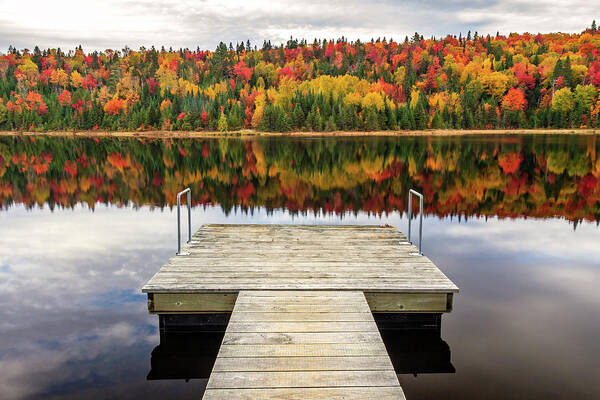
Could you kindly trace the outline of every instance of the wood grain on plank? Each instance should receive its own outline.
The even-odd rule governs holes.
[[[325,357],[246,357],[230,358],[217,358],[213,367],[213,371],[236,371],[240,372],[249,371],[313,371],[336,370],[340,371],[359,370],[394,370],[393,366],[388,355],[383,356],[347,356]]]
[[[333,325],[331,321],[327,322],[283,322],[278,321],[274,322],[256,322],[234,323],[229,323],[227,331],[236,332],[256,332],[263,333],[272,332],[276,333],[283,332],[361,332],[370,331],[375,328],[376,330],[376,325],[374,321],[358,322],[340,322],[336,321]]]
[[[309,399],[318,400],[402,400],[406,399],[402,390],[399,386],[391,386],[389,387],[349,387],[339,388],[283,388],[261,389],[210,389],[206,390],[203,399],[208,400],[254,400],[258,399],[265,400],[305,400]]]
[[[380,343],[324,343],[302,344],[268,344],[252,345],[236,344],[232,345],[222,344],[218,356],[222,358],[254,357],[321,357],[356,356],[375,356],[388,354],[384,345],[381,341]]]
[[[224,337],[222,343],[227,345],[242,344],[321,344],[325,343],[336,344],[377,343],[380,339],[378,332],[305,332],[271,333],[258,333],[252,332],[238,333],[228,332]]]
[[[195,233],[193,242],[185,245],[183,250],[192,253],[187,256],[173,256],[142,289],[147,293],[216,293],[271,289],[282,290],[355,290],[375,292],[438,293],[452,293],[459,290],[426,256],[413,256],[417,248],[406,241],[406,237],[395,228],[379,226],[295,225],[204,225]],[[180,310],[187,312],[192,304],[188,301]],[[199,311],[210,309],[209,305],[199,305]],[[222,304],[220,309],[226,309],[228,304]]]
[[[322,387],[339,387],[366,386],[373,387],[398,385],[398,380],[394,371],[385,371],[271,371],[265,372],[261,371],[253,372],[215,372],[211,374],[207,388],[269,388]]]

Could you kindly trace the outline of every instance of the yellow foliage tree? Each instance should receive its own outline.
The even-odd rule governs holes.
[[[177,89],[177,73],[168,67],[168,64],[164,63],[159,66],[155,73],[155,77],[159,84],[160,89],[163,94],[168,93],[172,93],[172,91]]]
[[[394,72],[394,83],[398,84],[402,84],[404,82],[405,76],[405,67],[401,65],[402,66],[398,66]]]
[[[568,112],[572,110],[574,106],[574,96],[570,88],[566,87],[555,92],[552,98],[552,108],[559,111]]]
[[[263,78],[265,85],[269,86],[273,85],[277,80],[277,72],[273,64],[270,63],[268,64],[262,61],[255,66],[254,71],[256,75]]]
[[[294,68],[296,76],[302,79],[304,74],[307,72],[307,68],[303,58],[302,53],[298,53],[298,57],[297,55],[295,62],[294,60]]]
[[[379,110],[382,110],[384,107],[384,102],[383,98],[381,94],[377,92],[369,92],[362,98],[361,103],[362,107],[366,109],[371,107],[374,106]]]
[[[275,98],[274,104],[283,108],[284,109],[288,109],[290,103],[296,92],[298,88],[298,84],[296,80],[292,78],[288,77],[284,77],[281,81],[278,89],[276,93]]]
[[[418,88],[414,88],[411,90],[410,107],[412,109],[414,109],[417,105],[419,99],[420,93],[419,89]]]
[[[573,78],[575,83],[581,83],[586,74],[587,74],[588,70],[587,66],[579,64],[574,64],[576,65],[571,65],[571,69]]]
[[[252,127],[256,128],[261,124],[264,107],[266,103],[266,96],[263,91],[256,96],[255,101],[255,110],[252,117],[251,123]]]
[[[81,75],[77,70],[71,72],[71,77],[70,75],[71,81],[71,85],[76,88],[81,87],[83,82],[83,79]]]
[[[484,92],[494,97],[499,101],[505,93],[508,88],[510,82],[510,78],[505,74],[499,72],[483,73],[479,79],[482,85]]]
[[[228,130],[228,126],[227,119],[224,113],[221,113],[219,118],[217,127],[218,131],[223,132],[227,131]]]
[[[597,92],[595,86],[591,85],[587,85],[583,86],[578,84],[575,90],[575,99],[581,103],[586,111],[590,110],[594,102],[595,97]]]
[[[345,104],[349,105],[353,105],[357,106],[361,104],[362,96],[360,93],[356,92],[352,92],[347,94],[344,98],[344,100]]]
[[[52,71],[51,77],[50,78],[50,82],[55,85],[63,87],[67,86],[69,82],[69,77],[67,73],[62,68],[58,68],[58,69]]]

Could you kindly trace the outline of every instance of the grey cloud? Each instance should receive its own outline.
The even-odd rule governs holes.
[[[177,2],[136,0],[131,2],[112,0],[106,10],[111,15],[88,15],[90,30],[85,32],[71,26],[67,17],[63,28],[55,30],[27,25],[26,11],[16,16],[0,13],[0,48],[6,48],[10,43],[18,48],[35,46],[72,48],[80,43],[86,49],[122,48],[126,45],[132,48],[156,46],[214,49],[219,42],[234,42],[249,39],[257,45],[268,39],[276,43],[287,40],[291,34],[308,39],[345,36],[351,39],[368,40],[372,37],[392,37],[400,39],[417,31],[426,37],[471,32],[488,33],[518,31],[542,32],[555,31],[582,31],[591,21],[595,7],[582,0],[547,3],[531,0],[472,0],[410,0],[406,1],[388,0],[367,3],[356,0],[343,1],[339,0],[323,3],[308,1],[301,4],[289,0],[272,4],[233,2],[218,4],[208,1],[197,2],[184,0]],[[119,21],[117,26],[104,26],[103,21]]]

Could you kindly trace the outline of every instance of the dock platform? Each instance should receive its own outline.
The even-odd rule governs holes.
[[[141,290],[148,295],[148,310],[156,314],[232,313],[204,395],[204,399],[302,399],[307,398],[348,399],[405,399],[372,313],[426,313],[439,314],[451,311],[453,296],[459,288],[397,230],[391,226],[305,225],[223,225],[212,224],[202,226],[182,250],[186,255],[173,256]]]

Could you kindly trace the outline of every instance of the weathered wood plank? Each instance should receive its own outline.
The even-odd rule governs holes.
[[[417,283],[393,281],[394,286],[381,284],[370,282],[351,282],[351,284],[340,284],[333,282],[314,283],[307,280],[304,282],[299,282],[273,283],[269,285],[269,289],[282,290],[320,290],[327,291],[338,290],[343,291],[350,290],[354,290],[358,287],[367,292],[396,293],[443,293],[458,292],[458,288],[449,285],[445,283],[427,283],[417,284]],[[191,284],[183,282],[181,283],[169,283],[165,285],[159,284],[147,284],[141,291],[145,293],[228,293],[233,291],[250,290],[260,290],[266,287],[264,283],[251,282],[221,283]]]
[[[180,293],[156,293],[154,296],[154,306],[152,311],[158,313],[162,311],[175,312],[175,311],[186,312],[196,311],[205,312],[228,312],[232,311],[234,305],[237,297],[237,293],[225,293],[221,294],[205,293],[198,294]]]
[[[369,343],[376,343],[380,341],[380,335],[376,332],[318,332],[256,333],[251,332],[239,333],[229,332],[224,337],[222,343],[227,345],[244,344],[319,344],[327,343],[328,344]]]
[[[302,251],[301,258],[324,257],[332,257],[336,259],[358,258],[365,257],[393,258],[406,255],[410,252],[418,250],[414,245],[393,247],[383,246],[378,249],[378,246],[366,246],[362,249],[351,246],[345,247],[344,246],[328,248],[324,247],[309,247],[301,246],[274,248],[270,246],[262,246],[257,245],[250,246],[246,249],[238,249],[234,247],[220,249],[216,248],[200,248],[194,247],[185,249],[191,254],[179,258],[185,258],[189,259],[202,257],[207,258],[216,258],[226,254],[231,254],[235,251],[239,251],[242,256],[249,258],[267,254],[276,255],[285,255],[290,256],[291,252]],[[345,252],[340,254],[340,250]],[[413,258],[420,257],[415,255]]]
[[[324,277],[317,279],[310,277],[295,278],[293,277],[254,277],[242,277],[238,278],[234,277],[206,277],[191,275],[193,276],[167,276],[156,280],[157,282],[166,283],[180,283],[194,285],[199,285],[215,283],[235,283],[239,285],[248,284],[261,284],[267,287],[271,282],[275,288],[280,284],[308,284],[315,283],[318,285],[321,283],[339,285],[340,288],[349,287],[354,290],[356,290],[353,285],[363,284],[372,286],[381,283],[398,283],[396,284],[409,283],[422,284],[431,282],[433,284],[438,283],[443,284],[447,282],[442,276],[428,277],[419,277],[415,278],[407,277],[378,277],[377,282],[373,282],[373,276],[365,277],[340,276],[336,277]]]
[[[382,229],[388,229],[392,231],[396,231],[394,227],[386,225],[369,224],[367,225],[358,225],[346,224],[340,225],[312,224],[234,224],[217,224],[216,223],[203,225],[201,229],[222,230],[229,232],[231,232],[231,226],[239,227],[243,227],[247,229],[266,230],[273,230],[300,229],[312,231],[330,230],[332,228],[342,230],[367,230],[371,229],[379,232]]]
[[[364,387],[391,386],[398,385],[398,381],[394,371],[296,371],[290,372],[272,371],[266,372],[259,371],[255,372],[212,372],[206,389],[217,388],[223,389],[236,388],[297,388],[320,387],[348,387],[357,386]]]
[[[372,317],[370,312],[350,313],[324,312],[316,312],[314,313],[308,312],[241,312],[237,311],[231,316],[230,323],[257,322],[264,322],[277,321],[286,322],[290,321],[307,322],[329,321],[336,322],[370,321]]]
[[[372,312],[447,312],[447,295],[443,293],[365,293],[365,296]]]
[[[303,344],[290,344],[246,345],[240,344],[230,345],[222,344],[218,353],[220,358],[259,357],[329,357],[354,356],[378,356],[387,355],[387,350],[381,341],[378,343],[327,343]]]
[[[304,301],[306,297],[323,296],[334,298],[347,298],[362,299],[363,293],[359,291],[344,292],[334,291],[327,292],[306,290],[299,291],[295,290],[291,291],[269,290],[261,290],[253,291],[244,291],[238,295],[240,299],[260,297],[262,298],[267,297],[274,297],[278,299],[285,297],[297,299]]]
[[[266,271],[275,270],[321,271],[336,270],[348,270],[365,269],[372,270],[383,269],[387,270],[392,269],[402,270],[413,269],[437,269],[433,263],[426,260],[416,259],[406,260],[399,264],[398,259],[379,262],[366,266],[364,262],[335,260],[322,260],[317,263],[300,259],[294,261],[278,260],[261,260],[239,259],[235,260],[230,257],[223,259],[206,260],[199,262],[196,260],[190,260],[182,258],[166,264],[160,269],[165,272],[172,271],[229,271],[252,270],[261,269]]]
[[[258,399],[265,400],[306,400],[308,399],[319,400],[405,400],[403,390],[398,386],[390,387],[355,387],[333,388],[283,388],[261,389],[210,389],[206,390],[203,399],[208,400],[254,400]]]
[[[236,310],[239,312],[261,312],[284,313],[298,312],[307,313],[334,313],[338,314],[343,313],[367,313],[371,312],[370,308],[366,305],[362,304],[354,304],[349,301],[345,301],[346,304],[335,303],[321,304],[299,304],[291,302],[286,304],[260,303],[256,303],[246,302],[239,304]]]
[[[326,357],[259,357],[217,358],[213,367],[213,371],[220,372],[269,371],[318,371],[335,370],[339,371],[362,370],[394,370],[392,363],[387,355],[383,356],[348,356]]]
[[[211,282],[226,279],[232,281],[236,280],[275,279],[317,279],[329,282],[333,279],[344,279],[348,278],[355,279],[377,278],[400,281],[405,280],[411,280],[415,273],[411,271],[367,271],[361,270],[343,270],[339,271],[333,270],[329,272],[303,271],[286,271],[282,270],[274,271],[265,271],[223,272],[217,271],[213,272],[195,271],[171,271],[165,272],[158,278],[151,283],[187,280],[191,282]],[[417,280],[421,281],[433,280],[435,279],[446,281],[443,275],[434,272],[428,277],[422,277]]]
[[[376,326],[375,321],[369,321],[365,322],[336,322],[333,324],[330,322],[259,322],[237,323],[229,323],[227,330],[229,332],[269,332],[273,333],[300,332],[361,332],[372,331]]]
[[[305,278],[245,279],[231,279],[209,278],[205,280],[195,280],[191,282],[184,280],[170,279],[159,282],[149,282],[144,289],[145,292],[179,292],[183,293],[204,292],[232,292],[244,290],[259,290],[267,286],[271,289],[286,290],[354,290],[358,287],[367,292],[395,292],[418,293],[446,293],[458,291],[456,287],[450,286],[443,279],[419,280],[381,278],[377,279],[359,278],[352,278],[325,278],[317,279]]]

